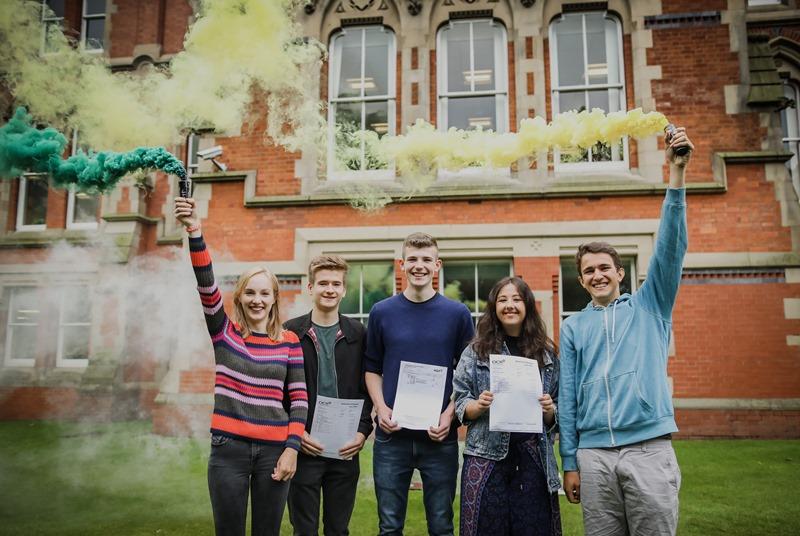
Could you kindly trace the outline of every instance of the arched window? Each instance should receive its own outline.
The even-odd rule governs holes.
[[[437,70],[438,126],[442,131],[452,127],[463,129],[481,128],[502,132],[508,131],[508,102],[507,41],[505,28],[498,22],[488,19],[451,21],[440,29],[437,38]]]
[[[395,134],[395,40],[393,32],[384,26],[345,27],[331,39],[330,54],[328,118],[329,122],[329,178],[341,177],[343,172],[383,171],[387,178],[394,178],[386,169],[386,164],[377,161],[370,153],[363,136],[354,135],[357,131],[366,130],[374,132],[379,136]],[[371,173],[371,178],[377,178],[375,173]]]
[[[549,50],[551,66],[552,116],[571,110],[588,110],[599,108],[607,112],[625,110],[624,66],[622,48],[622,30],[619,20],[604,11],[562,14],[550,26]],[[555,166],[570,169],[595,170],[601,168],[627,168],[627,140],[623,139],[613,144],[598,144],[589,149],[576,153],[558,155]]]
[[[800,155],[800,114],[798,111],[798,102],[800,102],[800,89],[796,83],[788,80],[784,84],[784,96],[793,103],[791,106],[784,108],[781,112],[782,140],[787,151],[793,153],[792,158],[787,162],[787,166],[790,170],[793,186],[800,199],[800,164],[798,160],[798,155]]]

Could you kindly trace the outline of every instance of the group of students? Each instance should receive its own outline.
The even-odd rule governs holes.
[[[192,199],[175,198],[175,216],[188,230],[190,253],[216,363],[208,483],[217,535],[244,535],[249,497],[252,508],[252,535],[278,535],[286,504],[295,535],[318,535],[321,509],[324,535],[347,535],[359,478],[358,454],[375,427],[373,476],[381,535],[403,534],[412,471],[420,471],[428,532],[432,535],[454,535],[453,510],[459,465],[457,427],[467,425],[461,476],[460,535],[561,535],[558,491],[562,486],[553,449],[555,434],[559,434],[565,496],[571,503],[581,502],[586,535],[676,534],[680,473],[669,436],[677,430],[665,371],[672,319],[687,242],[684,172],[691,154],[676,155],[676,147],[694,148],[682,128],[666,143],[670,177],[654,254],[649,262],[647,280],[633,296],[620,292],[624,271],[618,253],[605,242],[580,245],[576,257],[580,283],[592,299],[585,309],[562,322],[559,351],[548,335],[529,285],[519,277],[506,277],[494,284],[476,329],[467,307],[436,292],[433,281],[442,264],[434,238],[417,232],[404,240],[400,265],[408,283],[403,291],[374,305],[366,327],[338,312],[346,290],[347,263],[339,256],[316,256],[309,265],[308,288],[313,304],[311,312],[280,325],[278,280],[267,268],[254,268],[241,275],[234,289],[232,317],[226,315]],[[536,359],[544,390],[537,407],[518,411],[543,411],[543,433],[491,431],[489,423],[492,401],[489,360],[491,353]],[[403,360],[446,368],[447,375],[438,424],[424,431],[401,428],[392,415]],[[339,450],[340,459],[321,456],[324,446],[310,434],[317,396],[365,400],[356,436]]]

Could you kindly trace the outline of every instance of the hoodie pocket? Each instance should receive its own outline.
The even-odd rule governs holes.
[[[578,401],[578,417],[577,428],[585,431],[608,427],[607,418],[607,401],[604,378],[591,381],[581,384],[581,395]]]
[[[644,397],[635,371],[631,371],[608,379],[612,402],[613,428],[625,428],[651,419],[654,413],[654,408]]]

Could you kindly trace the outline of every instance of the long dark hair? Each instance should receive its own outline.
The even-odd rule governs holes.
[[[544,364],[544,355],[549,352],[554,359],[557,351],[555,344],[547,335],[544,323],[536,307],[534,294],[525,281],[518,277],[505,277],[496,283],[490,291],[484,312],[477,324],[476,335],[472,343],[472,347],[480,359],[488,359],[489,354],[501,352],[505,336],[505,332],[496,312],[497,297],[501,290],[509,284],[513,284],[523,301],[526,313],[520,335],[520,349],[525,357],[536,359],[541,368]]]

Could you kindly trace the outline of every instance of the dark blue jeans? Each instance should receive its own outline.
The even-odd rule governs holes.
[[[271,475],[284,448],[234,439],[223,436],[213,435],[208,467],[208,482],[217,536],[245,536],[248,499],[250,495],[252,507],[252,522],[251,535],[256,536],[270,536],[279,534],[281,521],[287,498],[289,482],[272,480]]]
[[[458,467],[458,440],[452,440],[439,443],[431,440],[415,439],[383,435],[375,440],[373,455],[373,472],[378,508],[380,535],[402,535],[406,514],[409,488],[414,468],[419,470],[423,485],[423,500],[425,508],[428,531],[431,536],[450,536],[454,535],[453,516],[453,502],[455,497]]]

